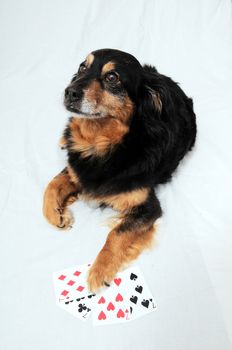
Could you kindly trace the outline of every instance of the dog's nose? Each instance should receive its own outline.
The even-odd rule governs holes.
[[[71,102],[78,101],[76,100],[80,99],[80,95],[78,93],[74,88],[70,87],[69,87],[67,88],[66,88],[65,92],[65,96],[66,100],[68,98]]]

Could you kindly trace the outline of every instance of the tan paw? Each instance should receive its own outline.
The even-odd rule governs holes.
[[[65,205],[69,206],[70,205],[77,201],[78,197],[77,193],[76,195],[72,195],[68,197],[69,198],[65,201]]]
[[[59,208],[49,208],[47,211],[45,208],[44,213],[44,215],[50,224],[54,225],[55,226],[59,229],[62,230],[66,230],[71,228],[74,221],[71,211],[66,208],[62,208],[58,207]]]
[[[115,269],[113,264],[109,263],[100,263],[96,261],[90,269],[87,281],[88,285],[88,288],[90,292],[95,292],[104,286],[109,286],[111,281],[112,281],[117,272],[117,270]]]
[[[59,145],[62,150],[66,149],[67,145],[67,142],[64,136],[62,136],[59,141]]]

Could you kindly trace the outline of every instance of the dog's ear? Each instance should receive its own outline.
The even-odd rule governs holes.
[[[156,91],[148,85],[145,85],[145,89],[147,90],[147,103],[150,103],[155,110],[159,113],[161,113],[162,109],[162,104],[160,92]]]
[[[148,112],[156,112],[156,114],[161,114],[163,105],[162,100],[162,90],[159,83],[159,76],[157,72],[156,68],[148,65],[144,65],[143,68],[143,76],[141,90],[141,99],[140,103],[142,104],[143,109],[144,109]]]

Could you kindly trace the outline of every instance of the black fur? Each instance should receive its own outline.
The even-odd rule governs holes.
[[[142,67],[134,57],[118,50],[103,49],[94,52],[95,59],[103,64],[113,59],[116,63],[122,79],[123,87],[127,92],[135,107],[130,122],[130,131],[125,136],[122,142],[104,157],[91,156],[83,159],[79,153],[68,150],[68,161],[79,177],[85,191],[99,195],[113,194],[132,190],[144,187],[152,187],[170,180],[173,172],[177,167],[180,161],[184,156],[194,145],[196,134],[196,123],[192,99],[188,98],[179,86],[170,78],[158,73],[155,68],[147,65]],[[162,103],[161,110],[158,110],[154,104],[153,94],[158,94]],[[67,126],[64,134],[67,139],[70,132]]]
[[[117,227],[117,231],[118,233],[122,233],[127,231],[140,230],[145,228],[146,229],[151,226],[153,225],[154,221],[160,217],[162,213],[162,212],[159,201],[155,195],[154,189],[150,189],[150,191],[147,200],[143,203],[133,208],[125,218],[125,220]]]

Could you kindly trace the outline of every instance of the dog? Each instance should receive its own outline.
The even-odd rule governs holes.
[[[89,271],[88,280],[88,289],[93,292],[105,285],[109,285],[116,273],[139,256],[144,249],[150,247],[156,228],[155,222],[163,213],[155,192],[156,186],[168,182],[183,157],[194,146],[196,135],[196,120],[192,101],[172,79],[159,73],[154,66],[141,65],[135,57],[128,53],[112,49],[102,49],[90,53],[82,63],[64,93],[64,105],[71,115],[61,140],[61,146],[66,149],[68,157],[67,167],[49,183],[44,194],[43,212],[46,219],[52,224],[60,229],[68,229],[74,220],[67,206],[79,199],[96,201],[100,206],[108,206],[119,212],[119,221],[110,232],[104,245]]]

